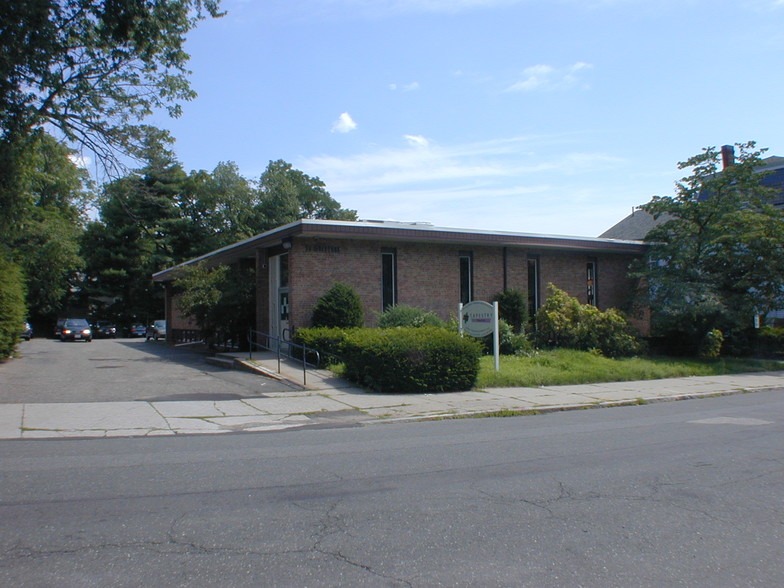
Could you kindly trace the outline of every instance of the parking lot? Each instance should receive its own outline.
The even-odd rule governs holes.
[[[157,342],[140,339],[101,339],[90,342],[62,342],[53,339],[35,338],[19,345],[19,357],[0,364],[0,403],[108,402],[142,400],[146,401],[183,400],[225,400],[260,397],[266,392],[289,390],[287,386],[274,380],[248,373],[220,368],[207,363],[204,354],[185,348],[171,348],[161,341]]]

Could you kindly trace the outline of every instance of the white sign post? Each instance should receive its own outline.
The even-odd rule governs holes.
[[[498,305],[497,301],[492,304],[482,301],[473,301],[464,305],[461,303],[458,310],[459,324],[459,331],[473,337],[482,338],[493,332],[494,364],[496,373],[500,370],[499,349]]]

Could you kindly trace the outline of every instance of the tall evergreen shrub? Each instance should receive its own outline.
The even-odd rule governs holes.
[[[20,338],[25,317],[26,308],[25,303],[25,288],[23,276],[20,267],[11,261],[0,251],[0,294],[0,359],[7,359],[13,355]]]
[[[362,327],[364,323],[364,315],[361,300],[356,292],[348,285],[338,282],[317,301],[313,310],[312,321],[312,327],[328,327],[347,328]]]
[[[493,300],[499,302],[499,318],[505,321],[512,329],[516,333],[521,333],[523,329],[528,322],[528,307],[526,295],[522,291],[512,289],[501,292],[496,295]]]

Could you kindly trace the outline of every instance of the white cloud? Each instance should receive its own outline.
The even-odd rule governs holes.
[[[412,146],[419,147],[429,147],[429,141],[424,137],[420,135],[404,135],[404,139]]]
[[[389,89],[393,91],[399,90],[403,92],[410,92],[418,90],[420,86],[419,82],[414,81],[408,84],[401,85],[394,83],[389,84]]]
[[[341,133],[348,133],[356,129],[357,125],[348,112],[344,112],[339,116],[337,120],[333,123],[331,131]]]
[[[584,174],[615,173],[625,163],[622,159],[599,152],[587,152],[567,149],[573,138],[560,136],[524,136],[444,146],[419,135],[404,135],[405,146],[381,148],[346,156],[325,155],[298,162],[297,167],[322,179],[330,192],[344,207],[356,209],[362,218],[385,218],[427,221],[443,226],[568,234],[595,235],[606,229],[609,224],[605,222],[593,229],[586,227],[584,210],[591,207],[585,201]],[[549,215],[548,225],[541,219]]]
[[[92,161],[91,157],[83,154],[73,153],[68,156],[71,162],[75,165],[80,168],[86,169],[90,166]]]
[[[538,90],[549,90],[570,88],[580,84],[580,72],[591,69],[593,65],[583,62],[578,62],[568,67],[559,69],[550,65],[540,64],[528,67],[523,71],[522,78],[507,88],[508,91],[517,92],[526,92]]]

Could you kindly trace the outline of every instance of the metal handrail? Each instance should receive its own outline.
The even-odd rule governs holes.
[[[315,349],[306,347],[288,340],[283,337],[279,337],[259,331],[248,329],[247,338],[249,344],[248,359],[252,361],[252,354],[254,346],[263,349],[277,353],[278,373],[281,373],[281,358],[282,356],[295,361],[302,361],[303,367],[303,385],[307,385],[307,367],[316,368],[321,363],[320,353]],[[291,354],[291,348],[302,349],[302,358],[297,358]],[[308,364],[307,359],[308,353],[315,354],[316,358],[316,364]],[[270,343],[274,344],[274,347],[261,343],[256,340],[256,335]],[[285,352],[282,350],[283,344],[289,349]],[[287,328],[283,334],[288,330]]]

